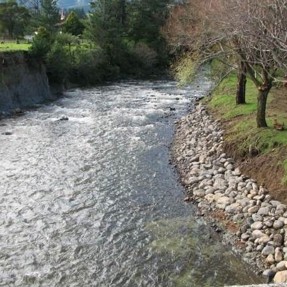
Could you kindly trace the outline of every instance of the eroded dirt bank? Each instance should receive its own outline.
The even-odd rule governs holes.
[[[16,109],[28,108],[33,106],[36,104],[41,103],[47,100],[53,100],[57,97],[51,93],[46,72],[45,66],[33,59],[25,52],[2,52],[0,55],[0,116],[8,114],[12,112]]]

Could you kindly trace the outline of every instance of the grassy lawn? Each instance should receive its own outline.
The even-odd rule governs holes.
[[[256,123],[257,89],[251,80],[247,80],[246,95],[246,105],[235,105],[235,98],[237,82],[236,74],[232,74],[225,78],[213,93],[211,98],[207,102],[208,107],[213,116],[221,121],[225,132],[225,147],[231,156],[235,157],[239,163],[245,162],[245,169],[251,171],[251,176],[255,175],[268,186],[267,181],[272,182],[272,188],[278,190],[278,194],[272,194],[277,198],[287,202],[287,191],[286,187],[287,179],[287,89],[283,87],[279,88],[273,87],[269,95],[266,114],[267,118],[268,128],[257,128]],[[276,119],[279,123],[285,125],[285,130],[281,131],[276,130],[273,125]],[[250,148],[255,149],[258,155],[254,156],[250,155]],[[269,176],[272,180],[267,179]]]
[[[208,103],[208,105],[215,115],[228,125],[227,140],[236,140],[241,139],[240,145],[239,149],[245,149],[252,145],[257,148],[261,152],[267,152],[275,147],[282,146],[287,146],[287,130],[281,131],[279,131],[273,128],[274,121],[276,120],[280,123],[284,123],[287,129],[287,110],[285,109],[287,106],[287,98],[285,101],[285,97],[287,94],[287,90],[284,88],[273,88],[269,95],[267,109],[267,122],[269,127],[258,129],[256,126],[257,91],[257,89],[250,79],[247,81],[246,94],[246,105],[235,105],[235,97],[237,81],[236,75],[231,75],[223,81],[214,92],[211,99]]]
[[[27,51],[31,45],[32,44],[22,43],[17,44],[16,42],[6,41],[3,44],[1,41],[0,46],[0,52],[15,51]]]

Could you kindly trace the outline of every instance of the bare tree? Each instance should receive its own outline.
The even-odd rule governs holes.
[[[282,0],[230,0],[229,3],[232,3],[234,13],[231,13],[232,17],[231,28],[236,29],[236,49],[241,58],[245,61],[247,70],[250,77],[258,89],[257,106],[257,116],[256,118],[258,127],[267,127],[266,116],[266,112],[267,98],[275,80],[279,79],[277,75],[278,69],[286,68],[287,49],[283,50],[283,44],[286,40],[286,35],[287,13],[286,6],[287,2]],[[282,4],[285,8],[281,7]]]
[[[238,82],[236,94],[236,104],[245,104],[246,76],[246,66],[244,61],[238,55],[234,45],[235,32],[230,30],[230,17],[224,1],[220,0],[209,0],[205,1],[195,0],[190,0],[183,4],[176,6],[172,11],[165,27],[164,32],[172,48],[176,51],[187,51],[192,53],[195,68],[211,60],[216,59],[223,63],[228,70],[237,69],[238,73]]]
[[[277,75],[278,69],[287,69],[287,0],[212,0],[204,1],[190,0],[185,3],[184,9],[178,9],[189,21],[179,19],[169,24],[167,36],[171,39],[171,45],[177,43],[186,45],[196,56],[200,63],[212,59],[216,58],[231,66],[237,63],[238,73],[238,83],[236,97],[237,103],[241,103],[245,102],[245,94],[246,72],[258,89],[257,106],[257,127],[266,127],[266,107],[268,94],[273,85],[274,81],[280,80]],[[190,21],[192,26],[188,26]]]

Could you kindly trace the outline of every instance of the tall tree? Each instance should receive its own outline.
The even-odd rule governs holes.
[[[40,14],[39,15],[38,22],[38,26],[40,26],[44,27],[48,30],[50,31],[54,31],[56,27],[56,24],[60,22],[60,16],[59,9],[57,5],[57,0],[41,0]]]
[[[77,16],[79,19],[85,19],[87,15],[83,8],[71,8],[73,9],[68,9],[68,13],[71,14],[69,13],[74,12]]]
[[[168,6],[171,2],[171,0],[133,0],[128,7],[129,21],[129,26],[128,33],[129,37],[137,42],[143,42],[150,45],[154,49],[162,52],[165,45],[165,40],[161,32],[161,29],[165,22],[167,18],[168,14]]]
[[[286,23],[287,11],[281,8],[282,3],[286,7],[286,1],[274,0],[253,0],[252,2],[247,0],[242,1],[238,0],[232,0],[229,2],[230,22],[230,34],[233,29],[237,28],[237,43],[240,43],[236,48],[241,57],[245,62],[250,78],[254,83],[258,89],[257,106],[257,115],[256,119],[258,127],[267,127],[266,116],[267,97],[273,85],[274,80],[278,79],[277,72],[279,68],[286,68],[285,62],[287,55],[287,50],[280,50],[274,44],[271,35],[281,42],[286,42]]]
[[[236,102],[239,104],[245,102],[245,83],[246,75],[243,62],[234,49],[233,44],[233,39],[234,35],[225,32],[226,26],[229,25],[225,18],[225,10],[220,0],[209,0],[205,1],[197,0],[189,0],[185,2],[174,6],[171,10],[167,21],[163,31],[173,52],[176,56],[186,53],[191,59],[193,63],[191,69],[195,70],[203,64],[212,60],[216,59],[225,65],[227,71],[232,69],[238,69],[238,89],[236,93]],[[192,70],[189,74],[195,74]]]
[[[185,2],[184,7],[189,4],[189,11],[193,12],[194,19],[191,20],[196,24],[192,26],[186,25],[186,18],[182,17],[180,23],[182,29],[175,29],[171,22],[169,26],[169,37],[175,44],[184,41],[200,63],[210,59],[217,58],[224,61],[229,65],[233,65],[232,60],[237,59],[238,66],[240,69],[238,87],[243,88],[237,91],[240,95],[244,90],[245,77],[246,71],[258,89],[257,114],[257,127],[266,127],[266,111],[267,97],[275,79],[277,70],[281,67],[286,69],[287,50],[286,47],[286,22],[287,17],[286,0],[211,0],[203,2],[196,0]],[[179,39],[179,33],[175,34],[177,30],[182,31],[187,35],[187,40]],[[191,22],[190,15],[183,14],[189,17],[187,22]]]
[[[117,0],[97,0],[91,3],[91,10],[89,16],[88,29],[88,33],[91,39],[103,46],[111,44],[116,43],[120,40],[123,34],[124,24],[122,12],[124,8],[120,9],[121,5],[125,5],[125,1]]]
[[[247,74],[247,70],[246,63],[242,60],[240,60],[238,66],[239,66],[238,69],[237,77],[238,79],[237,83],[236,96],[236,103],[237,105],[246,103],[246,92]]]
[[[121,5],[125,5],[125,1],[117,0],[97,0],[91,3],[91,10],[88,19],[86,32],[89,38],[104,50],[110,60],[111,66],[121,66],[127,58],[127,49],[124,41],[125,31],[125,23],[122,12],[124,8],[120,9]]]
[[[3,32],[3,33],[7,32],[9,37],[12,38],[17,37],[23,35],[24,31],[24,27],[26,26],[29,21],[30,17],[29,11],[24,7],[19,6],[16,1],[12,0],[13,1],[9,1],[1,3],[0,4],[0,25],[4,31]]]

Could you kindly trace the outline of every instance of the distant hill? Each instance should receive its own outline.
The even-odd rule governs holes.
[[[90,0],[59,0],[58,2],[58,6],[62,9],[80,8],[84,8],[85,11],[88,11],[90,6]]]
[[[88,12],[90,8],[90,4],[91,0],[58,0],[58,5],[60,8],[61,9],[66,9],[64,10],[75,8],[82,8],[87,12]],[[36,0],[17,0],[19,4],[25,6],[29,8],[37,7],[39,5],[40,1]],[[0,4],[2,1],[3,0],[0,0]]]

